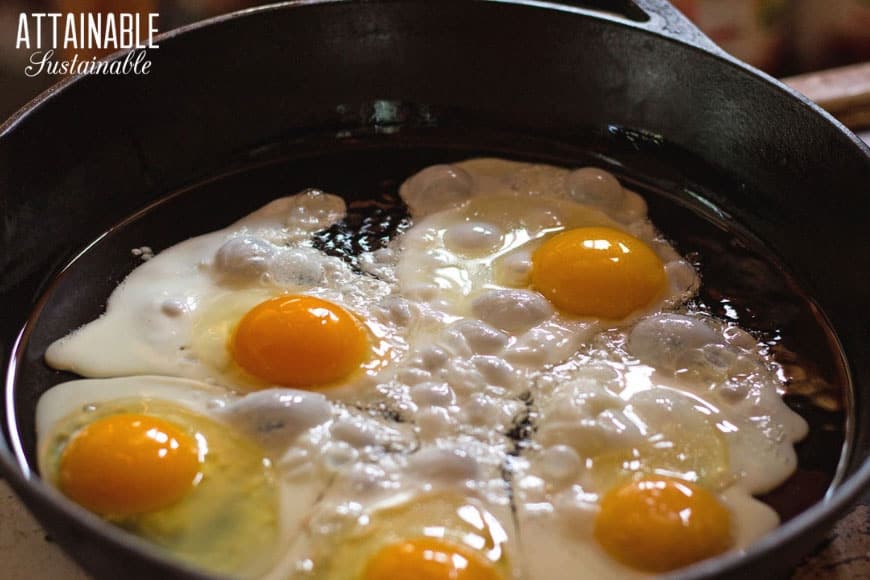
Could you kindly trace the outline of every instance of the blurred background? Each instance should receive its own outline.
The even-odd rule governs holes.
[[[870,0],[672,0],[672,2],[723,48],[739,58],[776,76],[785,76],[870,60]],[[0,0],[0,122],[60,78],[47,75],[28,78],[23,72],[32,51],[15,49],[18,15],[22,12],[156,12],[160,13],[159,28],[161,32],[208,17],[268,2],[250,0]],[[89,59],[93,54],[80,52],[79,57]],[[607,2],[594,2],[602,6]]]

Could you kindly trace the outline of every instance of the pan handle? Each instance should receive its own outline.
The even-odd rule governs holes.
[[[632,0],[632,3],[645,12],[650,19],[640,25],[643,27],[717,54],[724,54],[723,50],[705,34],[690,20],[672,4],[666,0]]]
[[[692,22],[681,12],[666,0],[630,0],[634,4],[650,17],[649,21],[639,24],[643,27],[719,55],[724,54],[723,50],[708,37]]]
[[[626,22],[633,26],[640,28],[674,39],[720,56],[728,55],[711,40],[693,23],[670,3],[666,0],[555,0],[554,4],[579,8],[585,12],[600,13],[602,17],[608,18],[612,15],[621,15],[620,21]]]

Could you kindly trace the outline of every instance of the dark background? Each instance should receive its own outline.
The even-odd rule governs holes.
[[[845,64],[870,60],[870,0],[671,0],[675,5],[691,18],[718,44],[739,58],[776,76],[788,75]],[[164,31],[212,16],[269,2],[250,0],[0,0],[0,121],[9,116],[29,100],[62,78],[42,74],[30,79],[23,72],[31,53],[28,49],[16,49],[15,44],[19,13],[26,12],[156,12],[160,14],[159,30]],[[79,57],[90,59],[93,53],[79,50]],[[571,4],[603,5],[608,2],[581,2]]]

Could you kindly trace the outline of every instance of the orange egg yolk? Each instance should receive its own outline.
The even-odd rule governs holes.
[[[367,332],[355,316],[335,304],[313,297],[301,295],[285,295],[270,299],[254,307],[241,319],[230,341],[230,351],[237,364],[252,375],[268,383],[297,388],[310,388],[327,385],[343,379],[361,366],[370,350]]]
[[[62,453],[59,466],[58,485],[63,493],[84,507],[103,516],[123,517],[158,510],[177,502],[193,488],[200,473],[200,461],[197,443],[190,435],[171,423],[152,416],[137,414],[117,414],[98,419],[75,434]]]
[[[708,491],[688,482],[666,477],[648,477],[616,488],[607,493],[601,501],[601,510],[596,520],[594,534],[601,546],[616,560],[643,571],[660,573],[670,571],[722,553],[731,546],[731,513]]]
[[[370,559],[362,576],[362,580],[500,580],[500,576],[490,563],[467,548],[435,538],[423,537],[402,541],[385,546]]]
[[[662,261],[644,242],[616,229],[605,227],[585,227],[565,231],[550,238],[534,252],[532,262],[532,285],[560,309],[572,314],[614,320],[622,319],[633,312],[647,306],[663,293],[666,285],[666,278]]]

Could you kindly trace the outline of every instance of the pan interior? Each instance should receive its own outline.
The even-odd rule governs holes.
[[[797,281],[761,241],[737,223],[712,200],[727,194],[728,178],[659,139],[613,126],[570,143],[499,132],[427,128],[335,134],[275,145],[250,153],[225,172],[215,172],[160,197],[107,232],[94,232],[90,243],[56,276],[29,319],[13,357],[15,364],[8,376],[9,429],[22,471],[36,473],[35,408],[39,396],[53,385],[76,377],[46,367],[43,356],[48,344],[101,314],[111,290],[142,260],[130,251],[146,245],[157,252],[189,237],[218,229],[273,199],[312,187],[339,194],[349,202],[350,212],[346,232],[353,234],[367,215],[385,207],[399,216],[404,210],[397,198],[398,185],[424,166],[482,156],[496,156],[568,166],[598,165],[614,173],[629,187],[647,198],[651,219],[681,253],[695,263],[704,281],[697,301],[716,316],[736,322],[766,342],[789,378],[785,401],[810,423],[810,435],[797,446],[800,467],[790,479],[764,498],[786,521],[823,498],[838,482],[845,451],[850,383],[843,355],[825,318]]]

